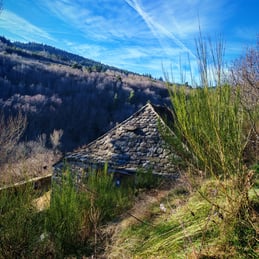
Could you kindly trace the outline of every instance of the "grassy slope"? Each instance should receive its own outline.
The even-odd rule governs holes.
[[[112,247],[107,254],[109,258],[205,258],[235,258],[246,258],[240,257],[232,247],[226,246],[218,239],[219,229],[221,221],[220,214],[214,207],[201,197],[200,192],[187,193],[185,187],[181,186],[171,190],[166,197],[157,202],[150,205],[149,213],[145,212],[145,216],[144,220],[146,223],[135,222],[126,228],[122,229],[120,233],[117,233]],[[211,182],[206,182],[200,190],[207,193],[212,191],[211,186]],[[167,209],[165,213],[160,211],[159,204],[163,203]],[[259,190],[258,186],[253,190],[256,190],[258,199]],[[253,197],[256,201],[256,193],[252,192]],[[258,230],[258,217],[256,222]]]

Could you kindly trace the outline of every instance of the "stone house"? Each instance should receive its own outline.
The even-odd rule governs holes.
[[[129,175],[134,175],[139,169],[150,170],[155,174],[168,176],[177,177],[177,173],[176,169],[173,165],[171,159],[172,152],[163,139],[161,132],[161,128],[165,127],[171,132],[168,123],[173,123],[173,118],[172,114],[168,108],[162,106],[158,106],[148,103],[127,119],[119,124],[103,135],[92,142],[72,152],[66,154],[63,159],[54,165],[54,169],[53,178],[56,179],[61,177],[64,161],[68,163],[73,172],[76,171],[78,178],[82,174],[93,168],[103,168],[104,164],[108,162],[108,171],[124,176]]]

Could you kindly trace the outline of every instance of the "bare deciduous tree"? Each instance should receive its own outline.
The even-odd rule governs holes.
[[[259,105],[259,36],[258,34],[256,45],[247,49],[244,55],[235,61],[231,69],[231,74],[230,74],[233,85],[237,86],[241,91],[241,95],[243,106],[248,110],[249,119],[245,125],[247,129],[250,133],[249,140],[244,154],[245,160],[250,161],[257,161],[259,156],[259,117],[258,113]]]
[[[61,129],[58,130],[54,129],[52,134],[50,136],[51,143],[54,150],[56,152],[58,147],[60,144],[60,140],[63,134],[63,130]]]
[[[11,116],[7,118],[6,117],[2,112],[0,115],[0,164],[7,162],[7,161],[19,140],[24,132],[27,123],[27,119],[20,113],[16,116]]]
[[[244,101],[247,105],[255,104],[259,104],[259,36],[258,34],[256,46],[248,48],[245,54],[235,61],[231,69],[231,78],[234,84],[240,86],[242,90]]]

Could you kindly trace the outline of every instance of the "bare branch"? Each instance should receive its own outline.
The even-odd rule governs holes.
[[[233,65],[231,69],[231,79],[234,85],[240,86],[242,90],[243,100],[246,106],[256,105],[259,101],[259,35],[257,36],[257,42],[255,47],[251,47],[247,49],[245,55],[236,60]]]
[[[7,161],[14,148],[20,139],[26,127],[27,121],[25,117],[20,113],[16,116],[15,117],[9,116],[11,117],[6,118],[2,112],[0,115],[0,164]]]

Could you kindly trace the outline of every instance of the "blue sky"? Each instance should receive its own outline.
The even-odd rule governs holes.
[[[3,0],[3,10],[0,16],[0,35],[4,36],[13,41],[32,42],[44,43],[106,64],[142,74],[147,73],[157,78],[163,75],[162,63],[165,70],[172,70],[176,81],[179,80],[179,58],[184,65],[188,55],[191,60],[191,64],[195,64],[195,46],[194,39],[197,38],[200,26],[204,35],[209,35],[212,39],[221,34],[226,42],[226,59],[230,61],[242,53],[247,46],[256,44],[256,36],[259,32],[259,0],[253,0],[128,0]]]

